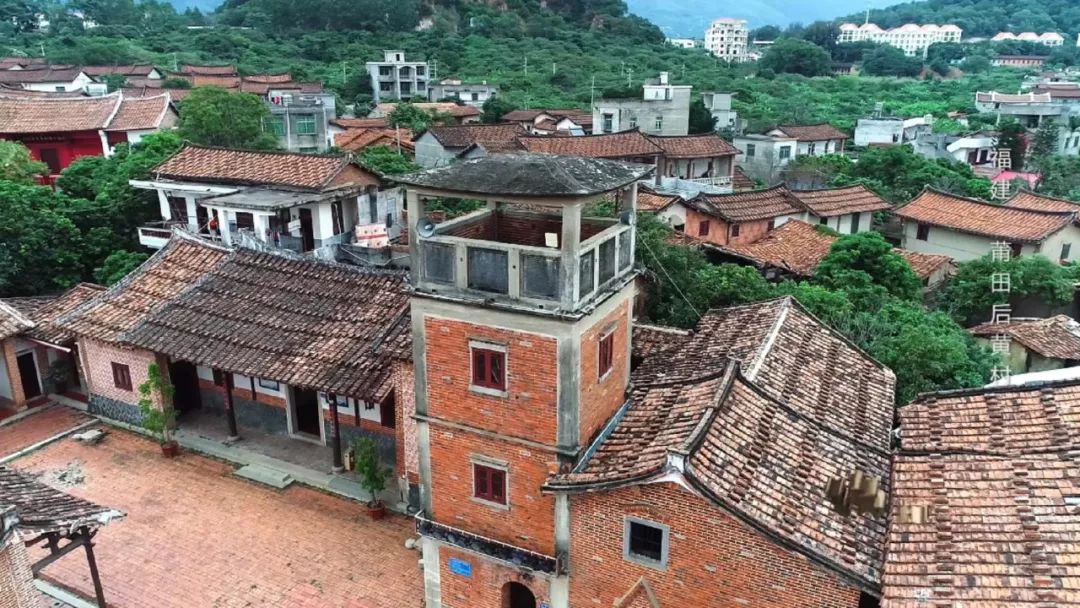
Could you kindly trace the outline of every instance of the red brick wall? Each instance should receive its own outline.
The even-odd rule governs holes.
[[[557,468],[557,458],[553,453],[432,424],[430,428],[431,493],[432,501],[431,517],[436,521],[510,544],[549,555],[554,555],[554,497],[540,493],[540,487]],[[473,476],[471,459],[474,455],[507,462],[508,509],[477,502],[473,499]]]
[[[524,333],[445,319],[428,317],[425,321],[428,409],[429,416],[453,421],[511,436],[554,445],[557,432],[557,340],[552,337]],[[470,391],[471,373],[470,340],[477,340],[505,346],[507,350],[507,397],[483,395]]]
[[[631,299],[600,321],[583,335],[581,349],[581,405],[579,415],[580,445],[589,445],[593,436],[601,429],[624,402],[629,373],[627,342],[629,334]],[[599,340],[614,324],[614,347],[611,371],[602,379],[598,378],[599,355]]]
[[[719,245],[726,245],[728,241],[728,225],[723,221],[715,217],[703,214],[693,209],[686,208],[686,221],[684,230],[687,235],[704,240]],[[701,221],[709,221],[709,227],[708,233],[704,235],[700,234],[699,228]]]
[[[739,228],[740,232],[739,236],[729,238],[729,244],[748,244],[753,243],[759,240],[769,231],[768,220],[762,220],[754,222],[747,222],[739,224]]]
[[[440,588],[443,608],[499,608],[503,606],[502,598],[503,586],[512,581],[522,584],[529,588],[535,595],[538,607],[542,602],[550,601],[548,583],[544,579],[537,577],[526,579],[521,576],[517,569],[509,568],[490,562],[479,556],[443,545],[440,549]],[[469,563],[472,567],[472,576],[466,577],[452,572],[448,566],[450,558],[456,558]]]
[[[33,585],[33,578],[27,553],[22,540],[16,533],[8,541],[8,546],[0,545],[0,606],[7,608],[37,608],[43,605],[39,599],[40,595]]]
[[[843,581],[835,574],[778,545],[715,506],[672,483],[661,483],[571,497],[570,606],[608,606],[627,593],[641,577],[647,577],[662,606],[726,608],[857,608],[861,591]],[[669,526],[669,561],[664,572],[623,559],[624,516],[630,515]]]
[[[11,338],[6,340],[0,341],[0,348],[3,354],[3,363],[6,367],[11,390],[11,397],[16,407],[21,407],[25,402],[25,394],[18,368],[16,352],[16,338]]]
[[[399,474],[405,474],[410,483],[419,483],[419,461],[417,443],[415,413],[415,374],[412,362],[396,362],[394,374],[396,404],[398,416],[398,428],[396,448]]]
[[[79,343],[87,364],[87,381],[92,392],[105,397],[130,404],[137,405],[139,401],[138,387],[147,381],[147,372],[149,364],[155,362],[155,354],[144,350],[124,348],[100,341],[83,339]],[[111,366],[112,362],[128,365],[133,389],[129,391],[115,387]]]
[[[545,246],[545,233],[554,233],[562,236],[562,222],[560,217],[547,217],[539,215],[529,215],[510,213],[502,213],[455,228],[448,233],[453,236],[474,239],[486,240],[530,246]],[[609,226],[601,222],[584,220],[581,224],[580,240],[585,240],[601,232]]]

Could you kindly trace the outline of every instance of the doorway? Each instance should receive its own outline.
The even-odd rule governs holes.
[[[315,438],[321,438],[321,415],[317,392],[293,388],[293,405],[295,413],[295,432],[311,436]]]
[[[190,362],[180,361],[169,361],[169,374],[171,382],[175,388],[174,399],[174,407],[181,418],[184,414],[191,411],[201,409],[201,394],[199,386],[199,380],[196,366]]]
[[[302,245],[303,252],[311,251],[315,248],[313,232],[313,222],[312,211],[308,208],[300,208],[299,211]]]
[[[40,396],[42,391],[35,358],[34,353],[31,351],[16,356],[20,379],[23,387],[24,394],[24,398],[28,400]]]
[[[536,608],[536,600],[532,591],[526,586],[517,582],[507,582],[502,589],[502,608]]]

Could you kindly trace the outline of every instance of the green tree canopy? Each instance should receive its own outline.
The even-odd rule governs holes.
[[[10,181],[0,181],[0,217],[5,218],[0,224],[0,297],[29,296],[53,293],[72,286],[81,279],[79,254],[82,236],[75,224],[65,211],[65,197],[46,187]]]
[[[995,261],[988,255],[979,259],[959,264],[957,271],[939,296],[938,303],[939,307],[959,322],[969,325],[988,320],[994,304],[1004,304],[1012,297],[1023,297],[1034,296],[1051,306],[1060,306],[1072,301],[1073,286],[1080,273],[1075,265],[1061,266],[1040,255],[1032,255],[1013,258],[1007,261]],[[991,286],[994,274],[1008,274],[1010,281],[1009,293],[999,292],[995,293]]]
[[[0,180],[4,180],[23,183],[33,183],[36,177],[47,174],[49,169],[46,164],[35,160],[31,157],[30,151],[19,142],[0,140]]]
[[[689,111],[689,134],[713,133],[716,128],[716,119],[705,105],[703,99],[696,99],[691,103]]]
[[[388,146],[375,146],[366,148],[360,152],[359,159],[362,165],[382,175],[388,176],[405,174],[417,171],[422,168],[406,156]]]
[[[832,246],[828,255],[822,259],[815,273],[815,282],[829,288],[844,290],[854,283],[881,287],[888,295],[908,302],[918,302],[921,298],[921,283],[905,259],[894,251],[891,245],[877,232],[863,232],[841,237]]]
[[[912,77],[918,76],[922,68],[922,62],[918,59],[909,57],[899,48],[889,45],[880,45],[875,48],[866,52],[863,57],[861,65],[864,73],[877,76]]]
[[[831,57],[827,51],[814,43],[794,38],[781,38],[773,44],[758,63],[758,70],[770,70],[775,73],[789,73],[807,76],[822,76],[831,73]]]
[[[112,253],[104,260],[103,265],[94,271],[94,276],[98,283],[108,286],[117,283],[149,258],[148,254],[123,250],[117,250]]]
[[[247,149],[274,149],[277,145],[277,138],[263,129],[263,122],[270,114],[266,106],[257,96],[246,93],[234,93],[218,87],[198,87],[185,97],[180,112],[179,132],[182,138],[203,145]]]
[[[482,107],[482,122],[488,124],[495,124],[500,122],[501,117],[517,109],[516,105],[504,97],[496,95],[488,98],[484,103]]]

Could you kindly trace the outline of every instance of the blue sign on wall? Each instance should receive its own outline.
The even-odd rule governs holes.
[[[471,577],[472,573],[472,568],[470,563],[456,558],[449,558],[449,567],[451,572],[466,577]]]

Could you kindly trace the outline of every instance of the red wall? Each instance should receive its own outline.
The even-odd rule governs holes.
[[[4,138],[22,143],[29,148],[33,158],[41,161],[41,150],[46,149],[56,149],[61,171],[65,169],[76,159],[83,156],[100,156],[104,154],[101,139],[96,131],[82,131],[44,134],[40,135],[17,135],[1,136]],[[118,133],[122,138],[126,142],[126,134]]]

